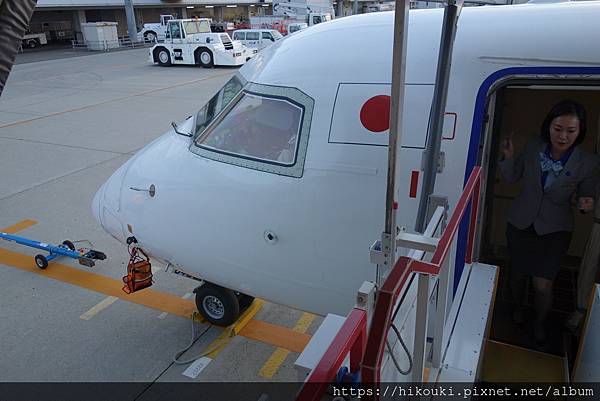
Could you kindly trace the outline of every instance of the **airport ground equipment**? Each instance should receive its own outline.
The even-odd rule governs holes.
[[[330,21],[334,16],[333,7],[307,3],[285,2],[273,2],[273,15],[265,16],[258,16],[250,17],[250,24],[253,29],[275,29],[279,31],[284,35],[294,32],[289,30],[289,25],[305,24],[309,26],[315,25],[319,23]]]
[[[173,15],[168,14],[164,15],[160,15],[160,23],[146,23],[138,34],[138,39],[143,40],[149,42],[153,42],[164,41],[167,27],[168,20],[169,21],[176,18]]]
[[[208,68],[221,65],[226,66],[238,66],[242,65],[257,53],[256,49],[246,48],[241,42],[233,41],[227,33],[215,33],[211,32],[210,20],[205,18],[199,19],[173,19],[168,21],[165,41],[156,45],[150,49],[149,60],[162,66],[169,66],[176,64],[198,65]]]
[[[40,47],[38,46],[46,45],[48,42],[45,33],[31,33],[24,35],[22,39],[22,47],[33,48]]]
[[[36,255],[34,259],[37,266],[41,269],[46,269],[49,262],[61,256],[69,257],[78,260],[80,264],[92,268],[95,264],[94,260],[106,260],[106,255],[102,252],[86,248],[76,249],[74,243],[68,240],[63,241],[60,245],[55,245],[48,243],[36,241],[23,237],[0,232],[0,239],[17,243],[21,245],[27,246],[49,252],[48,256],[40,254]]]

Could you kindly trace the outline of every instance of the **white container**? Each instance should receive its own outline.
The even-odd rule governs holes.
[[[118,22],[95,22],[91,23],[82,23],[81,25],[85,42],[89,50],[107,50],[119,47],[119,43],[117,31]]]

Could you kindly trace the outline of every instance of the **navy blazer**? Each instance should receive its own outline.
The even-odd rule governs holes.
[[[574,218],[570,200],[575,192],[578,197],[595,197],[597,184],[600,177],[600,158],[580,148],[579,146],[575,147],[565,166],[551,186],[544,191],[542,187],[540,160],[539,152],[545,152],[547,145],[540,137],[529,143],[524,150],[517,158],[501,160],[499,166],[503,178],[510,183],[523,179],[523,187],[521,193],[513,200],[508,215],[508,221],[517,228],[524,229],[533,224],[538,236],[560,231],[572,231],[574,227]]]

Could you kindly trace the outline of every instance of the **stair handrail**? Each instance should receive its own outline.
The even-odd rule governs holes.
[[[366,343],[367,337],[367,313],[364,309],[354,308],[346,318],[343,324],[317,365],[311,372],[297,396],[295,401],[319,401],[337,374],[348,353],[350,353],[350,373],[358,372]]]
[[[453,241],[457,233],[460,223],[471,201],[471,211],[465,263],[473,263],[473,249],[479,204],[481,181],[481,166],[475,166],[472,171],[448,223],[442,234],[430,263],[405,257],[400,257],[382,287],[377,293],[377,298],[361,368],[362,384],[373,385],[380,382],[381,364],[383,358],[385,343],[390,326],[394,306],[407,280],[411,273],[423,273],[433,275],[438,275],[442,266],[446,261]],[[379,400],[378,392],[372,392],[372,396],[366,399]]]
[[[364,309],[354,308],[347,317],[344,323],[318,364],[308,377],[297,396],[295,401],[319,401],[336,376],[338,371],[346,356],[350,353],[350,372],[355,374],[360,368],[361,383],[371,387],[380,382],[381,365],[386,338],[391,324],[393,309],[411,273],[419,273],[438,275],[442,266],[446,263],[453,240],[457,234],[460,223],[471,201],[471,210],[465,263],[472,263],[474,241],[479,205],[481,182],[481,166],[475,166],[472,171],[450,219],[441,236],[430,263],[403,256],[398,259],[382,287],[377,292],[375,307],[367,336],[368,315]],[[367,392],[364,398],[368,400],[379,400],[378,391]],[[438,338],[443,339],[443,331]],[[359,368],[358,361],[362,361]]]

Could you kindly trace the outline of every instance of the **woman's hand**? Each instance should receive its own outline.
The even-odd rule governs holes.
[[[577,206],[580,211],[580,212],[585,213],[592,211],[594,208],[594,198],[590,197],[580,197],[577,202]]]
[[[512,159],[514,155],[514,148],[513,144],[512,139],[514,132],[511,132],[508,136],[503,139],[502,138],[502,142],[500,146],[502,154],[504,159]]]

